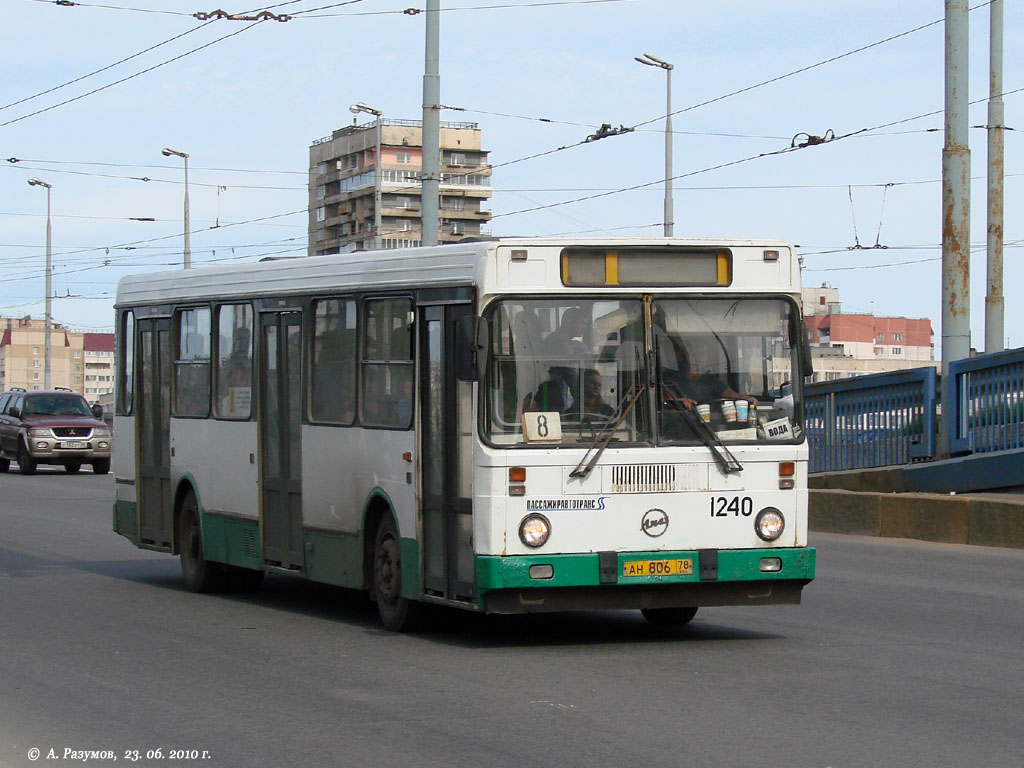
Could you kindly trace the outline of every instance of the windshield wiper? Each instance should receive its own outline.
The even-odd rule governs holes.
[[[692,430],[706,447],[710,450],[716,462],[724,474],[739,473],[744,468],[727,447],[707,424],[695,413],[681,404],[677,399],[671,397],[663,400],[671,405],[681,414]],[[681,397],[683,396],[671,382],[662,380],[661,384],[670,396]]]
[[[594,441],[588,448],[584,456],[574,470],[570,473],[570,477],[585,478],[590,474],[605,450],[610,443],[615,431],[624,420],[646,389],[647,384],[633,385],[619,402],[605,427],[598,433]],[[590,452],[594,452],[592,458]]]

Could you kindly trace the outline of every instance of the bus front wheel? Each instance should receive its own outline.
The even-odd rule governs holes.
[[[225,575],[218,564],[204,559],[197,501],[193,491],[189,490],[184,497],[178,517],[178,537],[182,570],[186,587],[193,592],[214,592],[222,588]]]
[[[384,626],[390,630],[402,632],[414,630],[420,621],[421,605],[402,596],[402,562],[400,545],[395,525],[390,515],[385,515],[378,525],[375,540],[373,568],[373,589],[379,615]]]
[[[698,610],[698,607],[685,607],[681,608],[675,608],[641,609],[641,613],[648,622],[656,626],[671,627],[677,627],[686,625],[694,618]]]

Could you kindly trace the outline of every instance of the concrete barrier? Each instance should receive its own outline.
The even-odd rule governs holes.
[[[809,493],[809,527],[813,531],[913,539],[946,543],[1018,548],[1024,548],[1024,498],[997,494],[962,494],[892,493],[812,488]]]

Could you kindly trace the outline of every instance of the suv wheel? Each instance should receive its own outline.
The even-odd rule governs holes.
[[[10,464],[10,460],[5,458],[0,458],[0,473],[5,473],[8,471]]]
[[[26,475],[31,475],[35,473],[37,468],[37,463],[35,460],[34,461],[22,445],[19,451],[17,460],[21,474]]]
[[[78,473],[82,464],[76,463],[64,465],[65,472],[71,474]]]
[[[101,459],[97,460],[92,463],[93,472],[96,474],[109,474],[111,462],[109,458],[105,459]]]

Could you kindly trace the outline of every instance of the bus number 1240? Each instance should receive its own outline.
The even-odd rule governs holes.
[[[730,513],[734,516],[742,516],[747,517],[751,515],[753,511],[753,501],[751,497],[747,496],[740,497],[738,496],[733,497],[711,496],[711,517],[728,517]]]

